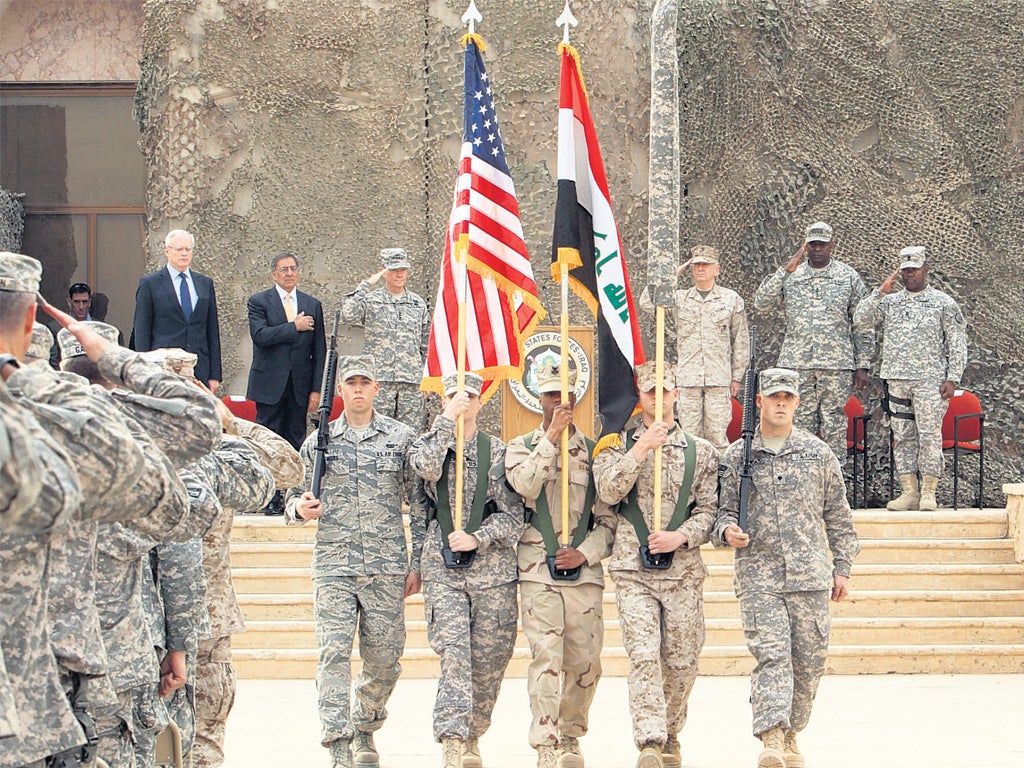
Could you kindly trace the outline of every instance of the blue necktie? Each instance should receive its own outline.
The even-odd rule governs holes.
[[[180,285],[180,289],[179,293],[183,312],[186,322],[189,321],[193,311],[191,296],[187,281],[184,273],[179,273]]]

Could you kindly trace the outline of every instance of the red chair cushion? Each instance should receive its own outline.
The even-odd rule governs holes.
[[[255,422],[256,418],[256,403],[242,396],[230,395],[221,398],[222,401],[233,415],[244,420]]]
[[[730,423],[727,429],[727,440],[731,443],[741,438],[743,407],[737,398],[731,396],[732,415]]]
[[[862,421],[855,422],[855,418],[863,416],[864,412],[863,407],[859,400],[851,395],[844,409],[848,422],[846,438],[847,448],[853,448],[856,442],[858,449],[862,448],[865,437],[864,433],[866,424]],[[854,434],[855,427],[857,432],[856,437]]]
[[[949,399],[942,426],[943,449],[952,448],[955,438],[959,437],[960,447],[974,450],[978,450],[978,445],[969,445],[979,441],[981,433],[981,420],[977,418],[960,419],[958,435],[954,435],[956,417],[971,414],[983,414],[980,401],[975,394],[967,391],[963,391]]]

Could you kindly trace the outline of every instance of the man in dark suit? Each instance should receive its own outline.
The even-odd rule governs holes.
[[[199,381],[206,382],[215,394],[219,388],[222,378],[220,340],[216,299],[213,282],[210,278],[190,270],[194,246],[194,236],[185,230],[172,230],[165,238],[166,267],[141,278],[137,292],[133,334],[135,350],[142,351],[164,348],[181,348],[198,355],[194,374]]]
[[[247,397],[256,403],[256,421],[285,438],[297,449],[303,444],[307,427],[307,415],[318,409],[322,376],[326,354],[325,330],[321,302],[296,289],[299,268],[297,259],[293,254],[283,253],[273,258],[271,274],[275,286],[250,297],[247,304],[250,334],[253,342],[253,360],[248,382]]]

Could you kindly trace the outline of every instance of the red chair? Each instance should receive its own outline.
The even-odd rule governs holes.
[[[866,507],[866,490],[867,476],[866,467],[868,454],[866,424],[871,418],[871,414],[865,414],[862,404],[856,397],[851,396],[844,409],[848,422],[846,439],[847,455],[853,457],[852,492],[853,507],[856,507],[858,474],[858,456],[860,460],[861,499]]]
[[[329,418],[329,420],[333,421],[339,418],[344,409],[344,404],[342,396],[335,396],[333,399],[331,412]]]
[[[222,401],[233,415],[244,420],[255,422],[256,418],[256,405],[254,401],[246,399],[244,396],[233,395],[229,395],[221,398]]]
[[[741,438],[743,408],[737,397],[731,397],[732,414],[730,423],[727,429],[727,439],[730,444]]]
[[[980,401],[976,395],[968,391],[959,390],[948,402],[947,410],[942,423],[942,447],[944,453],[953,453],[953,508],[957,510],[959,477],[959,459],[961,455],[977,455],[979,464],[977,504],[980,510],[983,504],[984,454],[983,425],[984,415]]]

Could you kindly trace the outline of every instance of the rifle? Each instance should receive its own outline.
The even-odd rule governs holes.
[[[750,357],[744,380],[744,396],[741,429],[741,438],[743,442],[743,458],[739,474],[740,480],[738,511],[738,525],[745,533],[747,526],[747,515],[751,482],[753,473],[752,466],[752,442],[755,430],[757,383],[758,374],[756,367],[757,326],[751,326],[750,331]]]
[[[320,401],[316,419],[317,435],[310,491],[316,499],[320,498],[322,480],[327,468],[327,450],[330,442],[329,425],[330,414],[332,409],[337,373],[338,358],[336,346],[340,314],[340,308],[335,314],[333,330],[327,350],[320,393]]]

